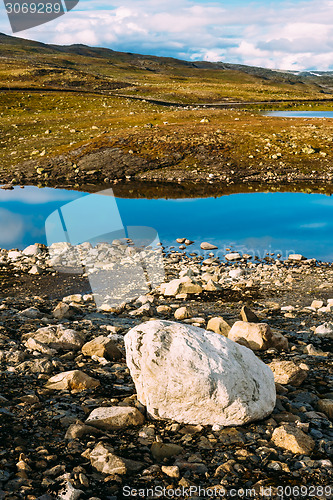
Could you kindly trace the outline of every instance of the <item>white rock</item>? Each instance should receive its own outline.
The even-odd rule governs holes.
[[[160,287],[162,295],[163,294],[166,296],[175,296],[179,294],[194,294],[202,292],[202,286],[189,278],[190,277],[181,277],[183,278],[173,280],[168,283],[163,283]]]
[[[131,426],[142,425],[145,419],[141,412],[136,407],[126,407],[114,406],[112,407],[101,407],[93,410],[86,421],[86,424],[91,425],[100,429],[109,430],[122,429]]]
[[[320,325],[316,328],[314,333],[320,337],[333,338],[333,323],[329,322],[326,322],[321,325]]]
[[[229,271],[229,277],[231,277],[233,279],[237,279],[244,275],[244,271],[240,269],[231,269],[233,270]]]
[[[288,257],[289,260],[297,261],[301,261],[306,259],[303,255],[299,254],[290,254]]]
[[[74,488],[72,484],[68,481],[66,481],[64,486],[62,490],[58,493],[57,500],[77,500],[84,492],[81,490]]]
[[[8,255],[7,253],[9,259],[14,261],[20,258],[21,256],[22,258],[22,253],[18,251],[10,251],[9,253],[8,251]]]
[[[235,252],[230,253],[225,255],[226,260],[231,261],[239,260],[243,257],[239,254],[241,253]]]
[[[22,253],[26,256],[33,256],[38,254],[41,253],[41,250],[39,245],[37,244],[33,244],[35,245],[30,245],[24,249]]]
[[[126,355],[127,363],[136,387],[138,399],[152,416],[158,419],[171,419],[181,423],[208,425],[241,425],[250,421],[263,418],[271,413],[275,405],[276,396],[273,372],[248,349],[233,342],[221,335],[192,326],[166,321],[149,321],[130,330],[125,337]]]

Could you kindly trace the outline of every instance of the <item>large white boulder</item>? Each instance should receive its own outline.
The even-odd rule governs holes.
[[[148,414],[157,419],[171,419],[180,423],[208,425],[241,425],[247,422],[263,418],[270,414],[275,406],[276,396],[273,372],[249,349],[234,342],[219,334],[209,332],[197,327],[166,321],[148,321],[130,330],[125,336],[126,360],[136,387],[138,400],[147,407]]]

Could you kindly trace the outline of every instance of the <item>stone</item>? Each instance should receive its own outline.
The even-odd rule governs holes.
[[[73,371],[62,372],[50,378],[46,384],[45,387],[51,390],[70,390],[73,392],[78,392],[93,388],[94,388],[100,385],[99,381],[89,376],[83,372],[79,370],[71,370]]]
[[[78,439],[79,439],[85,435],[88,434],[94,435],[97,434],[97,435],[102,434],[102,431],[90,425],[85,425],[81,423],[74,423],[69,426],[65,435],[65,439],[69,440]]]
[[[288,257],[289,260],[294,261],[299,261],[306,260],[306,259],[303,255],[299,254],[290,254]]]
[[[295,425],[290,424],[286,424],[278,427],[274,430],[271,438],[273,443],[277,446],[291,452],[296,454],[300,454],[309,455],[313,450],[315,446],[314,440]]]
[[[39,275],[43,273],[43,269],[40,267],[36,265],[33,265],[29,271],[29,274],[35,275]]]
[[[144,423],[145,419],[141,412],[136,407],[116,406],[111,407],[101,407],[93,410],[86,421],[86,424],[105,430],[113,430],[125,428],[132,426],[142,425]]]
[[[52,356],[56,354],[57,351],[54,349],[52,349],[45,344],[36,340],[31,337],[27,340],[26,345],[26,347],[31,350],[40,352],[44,354]]]
[[[59,492],[57,498],[57,500],[76,500],[80,498],[81,494],[85,493],[81,490],[74,488],[72,484],[68,481],[65,481],[65,483],[62,488]]]
[[[280,334],[275,334],[266,323],[251,323],[244,321],[237,321],[233,326],[228,334],[228,338],[253,350],[266,350],[270,348],[275,348],[281,350],[281,348],[288,348],[288,341]]]
[[[33,244],[35,245],[30,245],[23,250],[23,255],[28,256],[33,256],[37,255],[41,253],[41,249],[39,244]]]
[[[172,478],[179,479],[180,477],[180,471],[178,466],[162,466],[161,469],[163,473]]]
[[[122,352],[117,347],[112,340],[107,337],[103,336],[99,336],[91,341],[86,343],[82,347],[82,353],[87,356],[93,356],[93,355],[104,358],[114,360],[120,360],[123,356]]]
[[[176,310],[174,314],[175,319],[180,320],[182,320],[187,319],[191,317],[191,314],[188,308],[186,307],[181,307],[177,309]]]
[[[162,294],[166,296],[175,296],[181,294],[196,294],[202,292],[202,286],[194,281],[189,277],[185,277],[173,280],[168,283],[163,283],[160,287]]]
[[[271,413],[275,405],[276,396],[274,378],[271,370],[248,349],[233,342],[221,335],[196,327],[173,322],[153,320],[139,325],[129,331],[125,336],[126,360],[136,387],[138,400],[147,408],[147,412],[156,419],[171,419],[181,423],[208,425],[240,425],[254,420],[263,418]]]
[[[207,242],[202,242],[200,246],[201,249],[204,250],[214,250],[219,248],[215,245]]]
[[[209,320],[207,326],[207,330],[215,332],[215,333],[224,335],[225,337],[229,337],[228,336],[229,331],[230,333],[231,327],[228,322],[221,317],[214,317]]]
[[[9,251],[7,255],[9,260],[15,261],[20,258],[22,257],[22,253],[18,251]]]
[[[299,366],[292,361],[273,361],[268,365],[274,373],[275,382],[283,385],[288,384],[295,386],[300,386],[305,379],[307,378],[308,372],[305,368],[304,364]]]
[[[243,306],[240,313],[240,316],[242,320],[243,321],[251,323],[259,323],[260,321],[258,317],[256,315],[251,309],[246,306]]]
[[[32,337],[36,341],[45,344],[54,349],[73,350],[79,350],[83,345],[85,340],[83,334],[79,333],[74,330],[66,328],[62,325],[55,327],[51,326],[38,329]]]
[[[53,317],[59,320],[64,319],[71,319],[76,315],[77,311],[76,309],[63,302],[60,302],[53,311]]]
[[[318,402],[318,410],[325,414],[329,419],[333,421],[333,400],[331,399],[320,399]]]
[[[318,336],[320,337],[329,338],[333,338],[333,323],[329,322],[325,322],[317,327],[316,328],[314,333]]]
[[[41,312],[36,308],[34,307],[30,307],[20,312],[19,314],[28,318],[33,319],[41,318],[42,316]]]
[[[233,252],[225,255],[225,259],[228,261],[233,261],[240,260],[242,257],[240,253],[236,252]]]
[[[321,300],[313,300],[310,307],[314,308],[315,309],[319,309],[323,307],[324,306],[324,302]]]
[[[124,460],[113,453],[113,449],[109,446],[101,442],[94,447],[94,448],[91,452],[89,458],[92,466],[98,471],[104,474],[119,475],[123,475],[127,473],[127,468]]]
[[[170,443],[164,443],[156,442],[152,444],[151,448],[151,452],[153,456],[156,460],[161,461],[166,458],[168,458],[167,459],[180,454],[184,451],[182,447],[176,444]]]
[[[73,294],[65,297],[63,297],[62,302],[67,303],[69,304],[73,302],[78,304],[83,302],[83,298],[81,294]]]
[[[229,277],[233,279],[238,279],[242,276],[244,275],[244,271],[241,269],[233,269],[229,271]]]

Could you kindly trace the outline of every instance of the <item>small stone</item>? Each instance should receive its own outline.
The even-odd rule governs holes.
[[[299,366],[292,361],[273,361],[268,365],[273,372],[275,382],[283,385],[288,384],[292,385],[297,386],[301,385],[303,381],[307,378],[308,372],[305,368],[306,365]]]
[[[91,452],[89,458],[92,466],[98,471],[104,474],[119,475],[123,475],[127,473],[127,468],[124,460],[113,453],[113,449],[109,446],[100,442],[94,448]]]
[[[156,460],[161,461],[165,458],[170,458],[174,456],[178,455],[183,452],[183,448],[180,446],[175,444],[169,443],[162,443],[156,442],[152,444],[151,448],[151,452],[153,456]]]
[[[243,321],[251,323],[259,323],[260,321],[258,317],[256,315],[251,309],[246,306],[243,306],[240,313],[240,316],[242,320]]]
[[[215,245],[207,242],[202,242],[200,246],[201,249],[204,250],[214,250],[219,248]]]
[[[78,392],[93,388],[94,388],[100,385],[99,381],[89,376],[83,372],[79,370],[71,370],[73,371],[62,372],[50,378],[47,383],[45,387],[51,390],[70,390],[73,392]]]
[[[82,353],[87,356],[93,356],[93,355],[104,358],[109,359],[119,360],[123,357],[122,353],[114,343],[108,337],[100,336],[87,343],[82,346]]]
[[[40,267],[36,265],[34,265],[34,267],[33,265],[29,271],[29,274],[35,275],[39,275],[43,273],[43,269]]]
[[[233,269],[229,271],[229,277],[233,279],[238,279],[242,276],[244,275],[244,271],[241,269]]]
[[[182,320],[187,319],[191,317],[191,314],[188,308],[186,307],[181,307],[177,309],[176,310],[174,314],[175,319],[180,320]]]
[[[324,413],[329,419],[333,421],[333,400],[331,399],[320,399],[318,402],[318,410]]]
[[[41,253],[41,249],[39,244],[33,244],[35,245],[31,245],[25,248],[22,253],[26,256],[33,256],[37,255]]]
[[[179,479],[180,477],[180,471],[178,466],[162,466],[161,469],[163,473],[172,478]]]
[[[324,302],[320,300],[313,300],[310,307],[311,307],[315,309],[319,309],[323,307],[324,306]]]
[[[320,337],[331,338],[333,338],[333,323],[327,322],[326,322],[316,327],[316,328],[314,333]]]
[[[239,252],[233,252],[225,255],[225,259],[228,261],[236,261],[241,259],[242,257]]]
[[[221,317],[214,317],[209,320],[207,326],[207,330],[212,331],[216,333],[224,335],[226,337],[228,337],[228,335],[231,329],[231,327],[228,322]]]
[[[306,260],[306,259],[303,255],[299,254],[290,254],[288,257],[289,260],[295,261],[299,261]]]
[[[296,454],[300,454],[309,455],[313,450],[315,446],[314,440],[297,427],[294,425],[282,425],[275,429],[272,435],[272,442],[277,446],[284,449]]]
[[[81,490],[74,488],[72,484],[68,481],[66,481],[64,486],[59,492],[57,498],[57,500],[76,500],[80,498],[81,494],[85,493]]]
[[[125,428],[132,426],[142,425],[145,419],[141,412],[136,407],[116,406],[111,407],[101,407],[93,410],[86,421],[86,424],[105,430],[113,430]]]
[[[238,321],[233,326],[228,334],[228,338],[253,350],[266,350],[270,348],[283,349],[288,348],[288,340],[280,334],[275,334],[266,323],[251,323],[244,321]]]
[[[64,319],[72,319],[75,315],[77,311],[72,307],[67,304],[60,302],[53,311],[53,317],[59,320]]]

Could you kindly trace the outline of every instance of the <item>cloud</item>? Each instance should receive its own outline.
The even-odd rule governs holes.
[[[85,43],[89,45],[106,46],[115,50],[178,57],[189,60],[201,59],[213,61],[222,60],[228,62],[255,65],[280,69],[333,69],[333,0],[304,0],[294,2],[282,0],[271,3],[265,3],[261,0],[250,2],[240,0],[235,3],[229,1],[185,0],[111,0],[111,5],[104,0],[91,1],[81,0],[77,7],[69,13],[47,24],[21,33],[21,36],[57,44]],[[5,20],[0,25],[1,30]]]
[[[5,246],[14,244],[17,240],[21,238],[24,233],[24,223],[22,219],[18,214],[14,214],[5,209],[1,208],[0,211],[0,245]]]
[[[50,202],[67,201],[71,201],[78,197],[82,196],[82,193],[75,193],[63,190],[56,190],[48,188],[44,188],[40,189],[32,186],[28,186],[23,189],[17,187],[10,191],[4,190],[0,190],[0,203],[13,203],[18,202],[28,204],[42,204]]]

